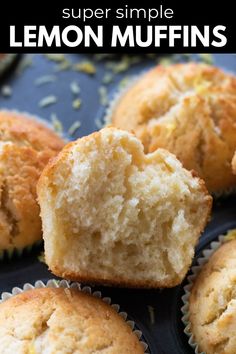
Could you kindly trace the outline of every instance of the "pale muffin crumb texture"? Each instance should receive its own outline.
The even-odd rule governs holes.
[[[202,181],[183,168],[180,162],[168,151],[160,149],[153,153],[145,155],[140,141],[130,133],[113,128],[106,128],[98,132],[67,145],[53,162],[46,167],[39,181],[38,188],[38,196],[41,209],[45,247],[46,261],[53,273],[68,279],[134,287],[157,287],[174,286],[182,281],[191,263],[195,246],[209,216],[212,198],[208,194]]]

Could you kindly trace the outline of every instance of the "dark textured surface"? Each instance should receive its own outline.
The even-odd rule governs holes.
[[[85,135],[97,129],[95,118],[102,118],[105,108],[100,106],[97,91],[106,70],[104,61],[96,63],[97,71],[96,76],[90,76],[83,73],[78,73],[71,70],[57,73],[58,80],[38,87],[34,85],[35,79],[40,76],[53,74],[54,62],[49,61],[41,55],[36,55],[33,59],[33,65],[25,70],[22,74],[16,76],[17,62],[11,69],[0,81],[0,85],[9,85],[13,88],[11,97],[7,98],[0,95],[0,108],[16,109],[38,115],[49,120],[51,113],[55,112],[62,122],[66,132],[74,120],[81,120],[81,127],[75,137]],[[103,295],[112,297],[112,303],[119,303],[124,311],[128,312],[129,316],[134,319],[137,325],[142,331],[149,345],[151,354],[166,354],[193,353],[187,342],[187,338],[183,332],[180,309],[182,305],[181,299],[184,287],[180,286],[172,289],[162,290],[141,290],[106,288],[100,288]],[[41,252],[40,248],[29,255],[25,254],[22,258],[16,258],[10,261],[1,262],[0,279],[0,292],[9,291],[15,286],[21,286],[26,282],[34,283],[38,279],[46,280],[53,277],[45,265],[38,260],[38,256]],[[196,253],[197,257],[203,249],[209,246],[209,243],[219,235],[236,226],[236,197],[232,196],[215,202],[212,218],[201,239]],[[112,95],[118,82],[128,74],[138,73],[153,64],[153,60],[146,59],[134,66],[125,73],[117,75],[113,83],[107,86],[108,92]],[[231,71],[236,71],[236,55],[216,55],[215,59],[217,64]],[[74,80],[80,84],[82,102],[81,109],[75,111],[72,107],[73,96],[70,90],[70,83]],[[56,95],[59,99],[56,104],[45,108],[40,108],[37,103],[44,97],[51,94]],[[91,59],[91,56],[71,55],[71,60],[76,62],[82,59]],[[152,323],[150,315],[150,307],[152,307],[155,315],[155,322]],[[115,59],[119,62],[119,57]]]

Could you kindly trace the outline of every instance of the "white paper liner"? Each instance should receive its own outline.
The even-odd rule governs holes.
[[[13,53],[15,54],[6,54],[6,56],[2,59],[0,61],[0,75],[6,71],[8,69],[15,59],[17,55],[17,54]]]
[[[196,278],[200,272],[202,268],[208,261],[212,254],[223,244],[226,235],[220,235],[216,241],[211,242],[208,249],[203,250],[202,256],[197,259],[197,265],[191,268],[191,272],[192,274],[187,277],[188,284],[184,288],[184,295],[182,296],[182,300],[184,304],[181,308],[181,311],[183,315],[181,319],[185,326],[184,332],[189,338],[188,342],[190,346],[194,349],[195,354],[206,354],[203,352],[199,351],[198,344],[195,342],[193,334],[191,332],[191,324],[189,320],[189,303],[190,293]]]
[[[40,280],[36,281],[34,285],[27,283],[23,285],[23,288],[18,287],[14,287],[11,292],[4,292],[1,294],[0,303],[1,303],[18,294],[20,294],[29,290],[41,288],[67,288],[76,289],[89,294],[100,299],[112,307],[124,320],[130,327],[132,331],[138,338],[140,342],[144,349],[144,354],[149,354],[148,347],[147,343],[142,340],[143,335],[141,331],[135,328],[137,326],[134,321],[128,319],[128,315],[125,311],[120,312],[120,305],[116,304],[112,304],[111,297],[102,297],[102,293],[99,291],[93,291],[91,287],[87,286],[83,286],[77,282],[71,282],[66,280],[62,280],[50,279],[46,283]]]

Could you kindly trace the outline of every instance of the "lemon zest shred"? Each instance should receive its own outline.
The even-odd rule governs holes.
[[[224,239],[224,241],[228,241],[235,240],[236,238],[236,229],[231,229],[233,230],[229,230],[225,236]]]

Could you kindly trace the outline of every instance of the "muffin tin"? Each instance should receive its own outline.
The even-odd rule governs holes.
[[[105,107],[100,105],[99,100],[98,90],[101,85],[101,81],[106,71],[105,62],[101,61],[96,62],[97,73],[93,76],[83,73],[78,73],[71,70],[62,71],[56,74],[58,78],[56,82],[38,86],[33,83],[40,76],[53,74],[54,62],[48,60],[42,55],[34,55],[33,64],[17,76],[17,67],[21,57],[0,80],[0,90],[3,85],[10,85],[12,92],[11,97],[5,97],[0,94],[0,104],[1,108],[15,109],[28,112],[49,120],[52,113],[56,113],[63,124],[65,133],[75,120],[80,120],[81,126],[74,138],[88,134],[97,129],[96,119],[101,120],[105,113]],[[184,294],[183,287],[186,283],[185,281],[179,286],[171,289],[157,290],[146,290],[97,287],[92,289],[102,291],[103,296],[111,297],[113,302],[120,303],[122,311],[125,311],[143,333],[144,339],[149,344],[149,353],[154,354],[193,354],[194,352],[188,344],[188,337],[183,333],[184,326],[181,321],[181,308],[183,304],[181,298]],[[1,262],[0,279],[0,292],[10,291],[15,286],[22,287],[25,282],[33,283],[39,279],[45,281],[54,277],[47,269],[46,265],[38,260],[43,248],[39,247],[29,254],[25,254],[21,257]],[[236,196],[232,195],[227,197],[223,197],[214,201],[212,217],[197,247],[195,259],[201,255],[202,250],[208,247],[210,242],[229,229],[236,228]],[[127,71],[116,75],[113,82],[107,86],[110,99],[116,91],[116,86],[123,76],[136,74],[155,64],[152,60],[147,58],[132,67]],[[220,66],[229,71],[234,71],[236,67],[236,55],[214,55],[215,64]],[[81,88],[80,96],[82,100],[81,108],[75,111],[72,106],[72,94],[70,90],[71,81],[77,81]],[[51,94],[55,95],[59,98],[56,104],[43,108],[38,107],[38,102],[44,97]],[[94,59],[89,55],[68,55],[73,62]]]

